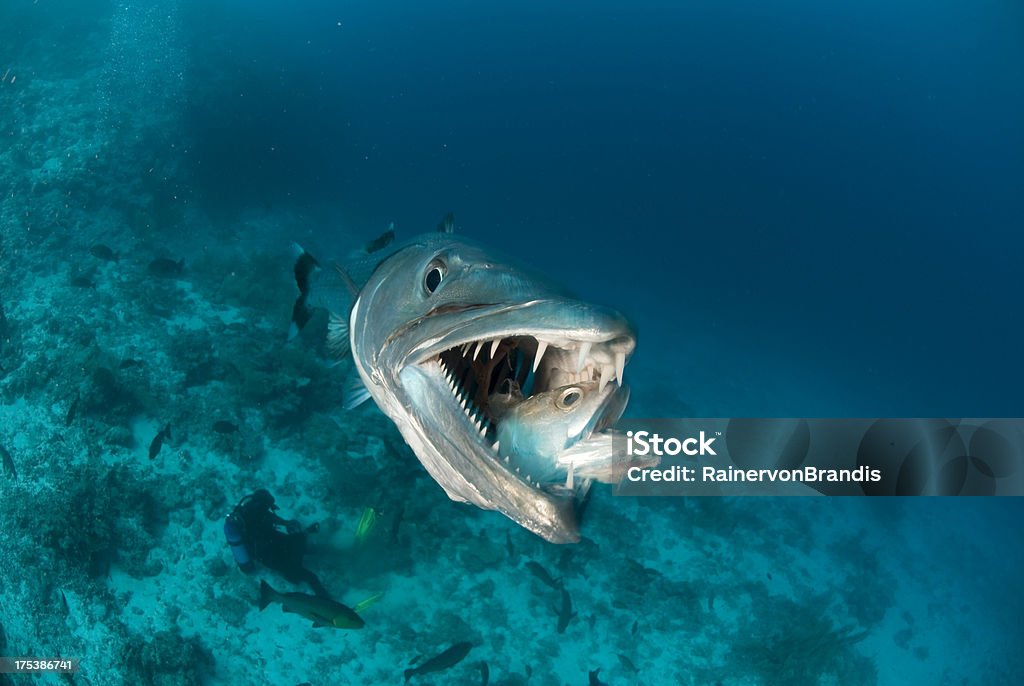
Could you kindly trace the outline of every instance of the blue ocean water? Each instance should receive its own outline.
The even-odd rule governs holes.
[[[76,683],[398,683],[404,669],[462,641],[474,643],[469,656],[450,670],[412,678],[423,683],[584,684],[593,669],[606,684],[998,684],[1019,682],[1021,540],[1018,499],[628,499],[596,488],[579,545],[548,545],[502,517],[448,501],[375,408],[341,410],[342,369],[284,338],[293,298],[290,243],[341,256],[394,224],[400,237],[432,230],[445,212],[454,211],[458,232],[529,264],[585,298],[619,308],[636,325],[640,342],[627,370],[632,416],[1011,417],[1022,415],[1024,327],[1019,269],[1024,237],[1024,10],[1019,3],[748,2],[526,3],[6,0],[0,10],[0,175],[0,441],[14,466],[0,483],[0,654],[81,656]],[[242,496],[262,486],[272,490],[285,516],[323,525],[310,566],[348,605],[384,593],[365,613],[365,630],[336,633],[257,604],[259,583],[236,569],[222,532],[223,517]],[[557,629],[559,593],[523,573],[530,559],[564,580],[577,614],[562,634]],[[366,543],[353,534],[368,506],[381,514]],[[309,590],[267,573],[277,590]],[[152,439],[169,424],[169,437],[151,458]]]

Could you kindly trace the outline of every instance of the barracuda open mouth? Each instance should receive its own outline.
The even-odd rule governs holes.
[[[555,389],[564,389],[559,398],[553,400],[555,421],[560,420],[556,411],[561,410],[565,419],[564,448],[608,427],[620,417],[622,407],[613,405],[615,387],[605,393],[608,384],[621,387],[626,355],[602,343],[571,342],[562,347],[528,335],[470,341],[447,349],[421,364],[438,367],[453,401],[466,417],[467,427],[478,434],[481,443],[530,485],[539,486],[563,480],[572,481],[571,469],[531,470],[529,458],[501,445],[501,423],[518,404]],[[587,394],[597,394],[600,401],[587,402]],[[575,414],[569,422],[569,412]]]
[[[628,388],[622,385],[623,372],[636,341],[628,322],[617,312],[578,300],[542,278],[506,264],[479,247],[442,233],[417,237],[378,262],[364,280],[342,274],[353,296],[348,318],[337,304],[323,303],[332,313],[327,347],[337,353],[350,350],[361,384],[360,392],[346,399],[347,407],[369,397],[391,418],[422,464],[450,498],[500,512],[549,541],[561,543],[579,541],[578,506],[594,480],[614,482],[622,467],[621,457],[613,453],[610,426],[620,417],[628,399]],[[294,267],[301,294],[295,308],[295,323],[308,322],[315,260],[303,251]]]

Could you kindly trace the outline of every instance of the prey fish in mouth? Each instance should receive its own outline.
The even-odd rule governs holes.
[[[622,472],[624,456],[612,454],[610,428],[624,411],[629,390],[622,384],[624,369],[636,345],[635,333],[620,313],[573,298],[558,287],[452,234],[446,221],[445,230],[420,236],[387,250],[361,285],[339,269],[352,294],[351,309],[313,299],[313,274],[320,265],[304,250],[296,261],[295,272],[301,295],[295,309],[295,322],[304,325],[313,304],[323,304],[331,313],[327,346],[338,354],[350,352],[365,392],[393,422],[430,475],[452,499],[499,512],[553,543],[577,542],[580,536],[577,506],[594,480],[609,481]]]

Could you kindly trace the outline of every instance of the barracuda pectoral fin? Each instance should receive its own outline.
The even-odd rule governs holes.
[[[357,373],[353,371],[345,381],[345,386],[343,390],[343,405],[346,410],[353,409],[364,403],[371,398],[370,392],[365,386]]]

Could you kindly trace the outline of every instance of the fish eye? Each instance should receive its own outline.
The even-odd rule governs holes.
[[[445,263],[441,260],[436,258],[428,264],[425,272],[423,282],[423,288],[428,295],[432,295],[440,285],[446,274],[447,269]]]
[[[573,387],[565,390],[559,397],[556,403],[559,409],[566,410],[572,409],[579,401],[582,397],[582,392],[577,388]]]

